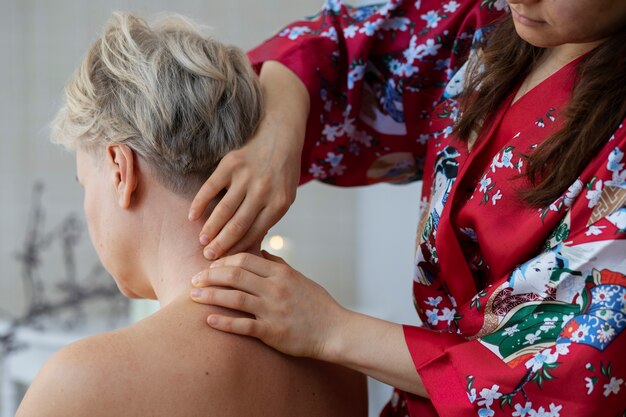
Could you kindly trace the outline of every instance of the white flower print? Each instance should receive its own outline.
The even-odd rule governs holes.
[[[485,175],[480,181],[479,183],[480,185],[479,192],[487,193],[487,187],[491,184],[492,180]]]
[[[336,13],[340,12],[342,1],[340,0],[326,0],[323,7],[324,10],[328,10]]]
[[[348,87],[349,89],[353,89],[356,82],[362,79],[365,72],[366,65],[360,64],[360,65],[356,65],[349,71],[348,76]]]
[[[437,298],[429,297],[425,303],[429,305],[434,307],[438,306],[441,301],[442,301],[442,297],[440,296],[435,297]]]
[[[515,324],[515,325],[505,328],[502,333],[507,336],[512,336],[516,333],[519,332],[518,325],[519,324]]]
[[[433,325],[437,325],[439,321],[438,311],[440,311],[436,308],[435,308],[431,310],[426,310],[425,313],[426,314],[428,323],[432,324]]]
[[[338,37],[336,29],[334,27],[330,27],[327,31],[321,33],[320,36],[330,38],[333,42],[337,43],[338,41]]]
[[[327,124],[326,124],[322,130],[322,134],[325,138],[327,140],[330,142],[334,142],[336,138],[342,136],[343,134],[339,126],[334,126]]]
[[[417,143],[423,145],[427,143],[430,136],[431,135],[425,134],[420,134],[417,140]]]
[[[357,32],[358,32],[359,27],[355,25],[349,25],[343,30],[344,36],[347,39],[353,38],[355,37]]]
[[[389,69],[394,75],[398,75],[398,76],[402,75],[402,72],[404,68],[402,63],[398,60],[396,59],[392,59],[388,64]]]
[[[495,415],[495,413],[492,409],[488,408],[482,408],[478,410],[478,416],[481,417],[491,417]]]
[[[342,154],[336,154],[332,152],[328,152],[327,154],[326,161],[332,166],[338,166],[342,160],[344,155]]]
[[[553,403],[551,403],[549,407],[550,407],[549,414],[550,417],[560,417],[560,412],[563,407],[562,405],[556,405]]]
[[[537,330],[534,334],[528,334],[525,336],[525,340],[527,340],[522,344],[527,345],[531,345],[537,342],[537,341],[541,339],[540,333],[541,335],[541,330]]]
[[[558,354],[551,353],[549,348],[542,351],[536,354],[529,360],[525,364],[526,368],[528,369],[532,368],[532,372],[535,372],[542,368],[546,364],[550,364],[555,362],[558,358]]]
[[[534,409],[529,410],[529,417],[550,417],[550,414],[542,407],[540,407],[536,410],[532,410]]]
[[[452,309],[447,308],[449,307],[444,307],[441,312],[443,313],[439,316],[439,320],[443,322],[444,321],[446,321],[450,326],[450,323],[454,320],[454,316],[456,312],[456,310]]]
[[[481,390],[479,394],[482,399],[478,401],[478,405],[482,406],[491,407],[493,401],[501,397],[503,395],[498,391],[500,387],[495,383],[490,389],[484,388]]]
[[[476,390],[477,389],[473,388],[467,394],[469,400],[472,404],[476,399]]]
[[[578,196],[581,192],[583,190],[584,186],[583,182],[578,178],[568,189],[565,194],[564,198],[563,203],[566,207],[571,208],[573,202]]]
[[[499,11],[506,9],[508,10],[508,4],[506,0],[497,0],[493,5],[494,8]]]
[[[313,163],[309,169],[309,173],[310,173],[314,176],[312,177],[319,179],[323,179],[327,177],[327,175],[324,170],[323,167]]]
[[[607,323],[606,323],[602,325],[601,325],[599,329],[597,331],[597,338],[599,342],[603,343],[607,343],[612,340],[615,335],[616,332],[614,328]]]
[[[406,63],[402,65],[402,69],[401,70],[402,74],[408,77],[410,77],[419,71],[419,67],[411,65],[412,64]]]
[[[543,325],[540,326],[540,330],[544,332],[548,332],[548,331],[553,329],[556,328],[556,322],[558,321],[558,317],[554,317],[550,318],[545,318],[543,321]]]
[[[600,198],[602,193],[603,187],[603,181],[601,180],[597,180],[594,185],[593,189],[587,191],[586,196],[586,197],[589,201],[588,206],[590,209],[595,207],[599,201]]]
[[[520,403],[514,405],[515,412],[512,413],[512,417],[523,417],[527,416],[532,408],[532,402],[526,402],[526,404],[522,407]]]
[[[602,230],[606,228],[606,226],[601,226],[591,225],[591,227],[590,225],[585,233],[586,236],[598,236],[602,234]]]
[[[587,394],[589,395],[593,392],[594,386],[594,380],[590,377],[585,377],[584,379],[586,383],[585,382],[585,386],[587,389]]]
[[[298,27],[291,27],[287,35],[289,40],[295,40],[301,36],[311,32],[311,28],[304,26],[296,26]]]
[[[560,327],[564,328],[569,321],[574,317],[574,314],[567,314],[562,316],[562,326]]]
[[[345,171],[346,167],[345,165],[335,165],[337,166],[332,166],[329,172],[330,175],[339,176],[343,175]]]
[[[603,394],[606,398],[607,397],[611,394],[618,394],[624,381],[622,378],[618,379],[615,377],[611,377],[610,383],[604,384],[604,390]]]
[[[605,286],[600,286],[595,289],[595,291],[593,294],[593,303],[604,303],[611,297],[613,293],[610,289]]]
[[[373,21],[364,21],[363,25],[359,31],[360,33],[364,33],[367,36],[372,36],[376,31],[380,25],[383,21],[382,19],[379,19],[372,22]]]
[[[555,353],[558,355],[566,355],[569,353],[569,349],[570,343],[557,343],[555,346]]]
[[[441,47],[441,45],[436,43],[435,43],[434,39],[428,39],[425,43],[418,46],[418,50],[422,51],[420,58],[424,57],[425,56],[432,56],[436,55]]]
[[[437,12],[433,10],[431,10],[425,14],[421,15],[421,19],[425,20],[428,28],[436,28],[441,18]]]
[[[494,195],[493,195],[491,199],[494,206],[498,203],[496,202],[502,198],[501,190],[499,188]]]
[[[608,158],[607,169],[613,172],[618,172],[624,169],[624,165],[625,165],[622,161],[624,154],[619,148],[615,148],[611,153]]]
[[[573,342],[579,342],[584,339],[587,335],[589,331],[589,326],[587,325],[581,324],[576,331],[573,332],[570,338]]]
[[[511,150],[509,149],[502,153],[500,166],[502,167],[509,168],[513,168],[514,166],[512,163],[513,154]]]
[[[460,6],[460,5],[457,1],[451,0],[443,6],[444,11],[448,13],[454,13]]]

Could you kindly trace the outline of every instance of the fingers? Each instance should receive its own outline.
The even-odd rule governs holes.
[[[245,270],[260,277],[267,277],[273,274],[276,269],[276,264],[263,258],[247,253],[240,253],[238,254],[222,258],[212,263],[209,268],[210,270],[223,267],[237,267]]]
[[[259,298],[255,296],[238,290],[210,287],[208,288],[196,288],[192,290],[191,297],[194,301],[199,303],[223,307],[255,315],[259,313],[261,303]]]
[[[245,233],[249,225],[245,224],[252,221],[241,217],[238,213],[241,205],[245,198],[246,189],[239,187],[231,187],[222,199],[211,213],[208,219],[203,226],[200,236],[200,243],[206,245],[210,242],[212,243],[203,251],[208,260],[215,259],[222,255],[228,247],[223,240],[213,241],[221,230],[227,230],[235,235]]]
[[[257,218],[259,213],[263,211],[263,200],[256,198],[250,198],[245,195],[245,189],[233,196],[233,202],[228,201],[228,205],[220,209],[220,207],[230,193],[230,190],[218,205],[205,224],[202,234],[207,238],[206,242],[201,241],[202,245],[210,242],[204,251],[204,255],[208,260],[216,259],[223,255],[245,236],[247,236],[251,227]],[[234,204],[239,198],[243,199],[235,204]],[[257,241],[256,237],[252,242]]]
[[[202,186],[194,198],[191,204],[188,216],[189,220],[196,220],[201,217],[210,202],[225,188],[229,185],[231,173],[229,168],[224,163],[223,159],[209,178]]]
[[[252,248],[259,248],[259,244],[272,226],[281,219],[281,215],[277,216],[273,216],[267,208],[261,211],[252,225],[245,237],[228,251],[228,255],[232,255],[243,252]]]
[[[263,288],[263,278],[239,267],[225,266],[226,267],[213,268],[202,271],[192,278],[192,285],[197,288],[215,286],[228,287],[243,291],[253,295],[261,295]]]
[[[213,328],[222,331],[235,334],[254,337],[261,338],[264,333],[263,329],[263,324],[254,319],[244,318],[235,318],[219,315],[210,315],[207,319],[207,323]]]

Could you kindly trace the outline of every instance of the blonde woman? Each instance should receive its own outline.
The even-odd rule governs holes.
[[[192,198],[224,154],[243,145],[256,128],[263,112],[259,83],[243,52],[201,35],[194,26],[179,18],[170,18],[151,25],[134,15],[117,13],[109,22],[102,37],[96,41],[66,87],[66,102],[56,118],[53,139],[76,152],[77,178],[84,189],[84,207],[90,235],[99,257],[126,296],[160,300],[161,311],[128,328],[90,338],[64,348],[48,362],[27,393],[16,415],[20,417],[179,416],[301,416],[365,416],[366,410],[365,381],[360,375],[336,366],[285,356],[257,341],[204,328],[207,314],[218,312],[240,318],[242,314],[220,308],[199,305],[188,299],[189,277],[208,265],[195,238],[202,224],[187,222],[186,213]]]

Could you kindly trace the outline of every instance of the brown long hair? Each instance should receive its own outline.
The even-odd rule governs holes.
[[[608,39],[584,57],[577,67],[577,79],[570,102],[564,111],[565,121],[563,127],[544,141],[527,157],[526,174],[530,187],[519,190],[519,195],[530,206],[545,207],[561,196],[578,177],[590,161],[606,143],[626,116],[626,27]],[[470,67],[466,88],[461,98],[461,118],[455,129],[460,140],[469,141],[474,132],[479,132],[483,124],[488,125],[491,117],[512,91],[514,87],[520,83],[533,67],[544,50],[528,43],[517,35],[511,17],[507,16],[495,26],[482,52],[480,62]],[[480,71],[479,64],[484,66]]]

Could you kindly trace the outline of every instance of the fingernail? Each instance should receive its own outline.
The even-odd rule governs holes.
[[[209,265],[209,268],[212,268],[221,266],[223,262],[221,261],[223,260],[217,260],[215,261]]]
[[[202,294],[202,290],[200,289],[193,289],[191,292],[191,297],[194,298],[199,298]]]
[[[203,234],[201,236],[200,234],[199,240],[202,245],[207,245],[209,243],[209,239],[207,235]]]
[[[214,251],[208,248],[205,248],[203,254],[204,252],[204,257],[209,260],[212,260],[216,258],[216,255]]]
[[[212,326],[214,326],[218,324],[219,320],[216,316],[210,316],[208,320],[208,324]]]
[[[197,212],[194,210],[190,210],[188,214],[188,219],[190,220],[194,220],[196,218]]]
[[[200,276],[201,272],[193,277],[191,281],[194,286],[198,286],[200,282]]]

